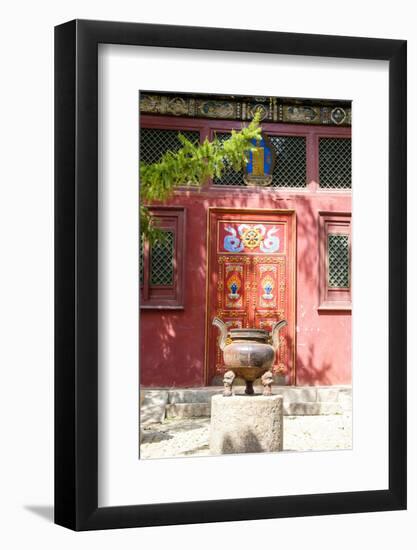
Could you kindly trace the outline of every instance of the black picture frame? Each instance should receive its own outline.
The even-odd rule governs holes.
[[[76,530],[86,530],[319,515],[406,509],[406,40],[396,40],[210,28],[205,28],[97,21],[74,20],[55,27],[55,341],[55,523]],[[238,499],[109,507],[98,507],[98,348],[98,287],[98,44],[116,44],[346,58],[389,61],[389,403],[389,488],[385,490]]]

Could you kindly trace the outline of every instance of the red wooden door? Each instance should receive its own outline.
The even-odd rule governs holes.
[[[207,333],[206,350],[206,380],[208,384],[212,383],[214,378],[222,375],[224,371],[222,355],[217,344],[218,333],[216,328],[212,326],[212,319],[216,316],[223,320],[228,326],[237,328],[252,327],[268,329],[278,320],[286,319],[289,325],[280,331],[280,345],[273,370],[275,374],[281,377],[282,383],[295,384],[294,342],[295,292],[295,214],[291,211],[269,210],[243,210],[219,208],[209,209],[208,245]]]

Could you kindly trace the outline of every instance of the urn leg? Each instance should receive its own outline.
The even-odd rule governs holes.
[[[235,375],[233,371],[229,370],[224,375],[223,384],[224,382],[224,387],[223,396],[231,396],[233,395],[232,388],[235,377]]]
[[[263,395],[266,396],[271,396],[272,394],[272,390],[273,376],[271,371],[266,371],[261,378],[262,383],[264,387]]]
[[[245,393],[247,395],[254,395],[253,381],[250,381],[246,380],[246,384]]]

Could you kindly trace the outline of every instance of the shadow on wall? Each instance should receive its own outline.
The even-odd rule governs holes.
[[[167,386],[167,378],[173,380],[178,379],[178,383],[170,384],[180,386],[183,379],[199,384],[203,367],[204,348],[198,355],[201,359],[196,362],[196,353],[193,347],[193,339],[195,339],[195,323],[188,321],[185,312],[162,314],[158,312],[146,312],[147,322],[152,315],[152,324],[154,328],[151,336],[148,332],[146,337],[140,336],[140,376],[142,385]],[[178,331],[182,333],[178,339]]]
[[[308,354],[307,358],[301,356],[297,353],[297,384],[320,385],[331,385],[332,381],[329,375],[332,370],[332,365],[330,362],[324,361],[320,366],[315,358],[315,349],[313,344],[310,344],[308,350]]]

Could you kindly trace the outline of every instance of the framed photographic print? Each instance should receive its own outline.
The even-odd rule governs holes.
[[[406,508],[406,41],[92,21],[71,21],[55,28],[55,182],[56,196],[55,523],[77,530],[83,530],[393,510]]]

